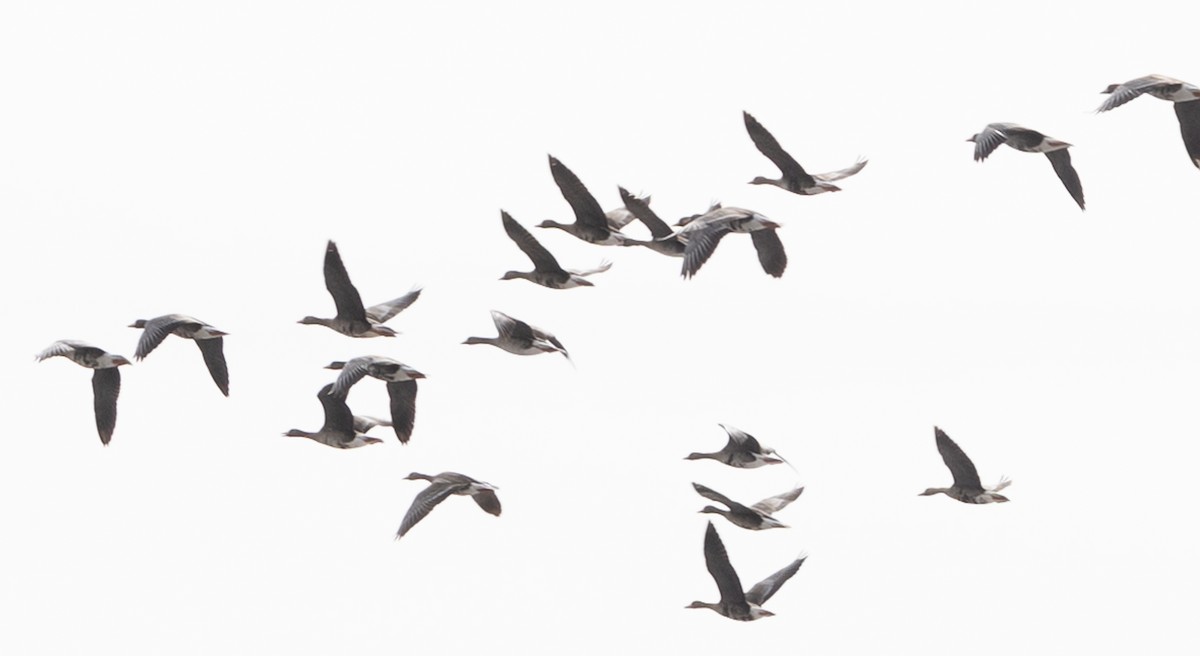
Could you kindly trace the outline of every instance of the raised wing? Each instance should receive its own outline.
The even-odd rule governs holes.
[[[365,313],[368,318],[376,323],[383,323],[389,320],[414,303],[419,297],[422,291],[422,288],[416,288],[400,297],[370,307],[365,310]]]
[[[955,486],[967,492],[982,492],[983,488],[975,466],[958,445],[951,440],[940,428],[935,427],[935,436],[938,449],[946,465],[952,474]]]
[[[798,178],[803,186],[812,186],[814,182],[813,177],[806,173],[802,166],[783,149],[773,135],[752,116],[748,112],[743,112],[745,126],[752,140],[760,152],[771,160],[781,171],[785,178]]]
[[[325,417],[321,432],[327,432],[331,434],[338,434],[341,442],[349,442],[354,440],[354,432],[353,428],[354,420],[353,415],[346,402],[344,396],[332,394],[333,384],[328,384],[322,388],[318,394],[318,398],[323,406]]]
[[[764,499],[750,507],[754,510],[770,515],[781,510],[796,500],[804,491],[804,487],[797,487],[792,490],[781,494]]]
[[[747,600],[736,572],[730,562],[725,548],[713,524],[709,522],[706,531],[704,543],[704,550],[707,569],[718,586],[722,603],[732,605],[742,605],[745,611],[742,615],[747,614],[749,610],[745,606]]]
[[[506,233],[530,259],[533,263],[536,270],[540,272],[567,274],[550,252],[544,247],[522,226],[511,217],[507,212],[502,210],[502,221]]]
[[[746,601],[760,606],[766,603],[782,586],[788,580],[795,574],[807,558],[801,557],[753,586],[745,595]]]
[[[849,177],[856,174],[862,170],[869,161],[865,159],[859,159],[856,163],[846,168],[836,171],[813,175],[814,178],[820,181],[831,182]]]
[[[599,204],[574,173],[554,157],[550,155],[549,159],[552,176],[564,197],[570,205],[576,217],[576,222],[599,234],[607,235],[610,231],[608,227],[607,217]]]
[[[331,239],[327,244],[327,248],[324,261],[324,273],[326,288],[333,298],[337,309],[337,317],[367,323],[366,313],[359,292],[352,283],[345,268],[335,243]]]
[[[702,496],[715,502],[723,504],[731,508],[738,504],[727,497],[706,486],[693,482],[693,486],[696,492]]]
[[[662,239],[673,234],[672,229],[659,217],[650,208],[646,200],[636,197],[622,187],[619,187],[619,193],[626,208],[635,218],[643,223],[655,239]]]

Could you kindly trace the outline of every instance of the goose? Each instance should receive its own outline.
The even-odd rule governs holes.
[[[434,476],[414,472],[406,476],[404,480],[426,480],[431,484],[417,495],[405,515],[397,532],[396,539],[400,539],[415,525],[431,512],[433,508],[451,495],[469,495],[483,511],[494,516],[501,516],[501,504],[495,493],[498,487],[455,472],[443,472]]]
[[[954,482],[950,488],[928,488],[918,496],[927,496],[943,494],[961,502],[971,504],[984,504],[1010,501],[1009,499],[997,493],[1010,485],[1011,481],[1004,477],[994,487],[984,488],[974,465],[962,450],[945,432],[935,426],[935,438],[937,446],[945,464],[952,474]]]
[[[684,608],[708,608],[728,618],[740,621],[752,621],[775,615],[761,607],[782,587],[785,582],[794,576],[806,559],[803,555],[778,571],[754,585],[750,590],[744,592],[738,576],[731,564],[725,548],[711,520],[707,526],[704,543],[704,552],[707,569],[717,584],[721,601],[714,603],[695,601]]]
[[[683,257],[686,249],[686,241],[680,239],[670,227],[649,208],[648,198],[640,198],[632,194],[622,187],[618,187],[620,195],[625,206],[630,215],[643,223],[651,233],[653,239],[640,244],[660,254],[676,257]]]
[[[365,376],[370,376],[386,382],[390,401],[391,420],[390,424],[401,444],[407,444],[412,435],[415,419],[415,401],[417,393],[417,380],[425,378],[424,374],[409,366],[393,359],[381,356],[362,356],[346,361],[335,361],[326,366],[327,369],[342,371],[333,385],[330,394],[344,397],[352,386]]]
[[[553,156],[548,156],[552,175],[562,194],[570,205],[576,218],[573,223],[565,224],[550,220],[543,221],[537,227],[560,229],[584,241],[601,245],[616,245],[623,246],[636,245],[639,241],[630,238],[618,231],[610,228],[608,218],[599,204],[574,173]]]
[[[720,451],[708,453],[693,452],[684,458],[688,460],[712,459],[737,468],[756,468],[767,465],[779,464],[785,462],[773,449],[761,445],[755,437],[737,428],[723,424],[718,424],[728,433],[728,440],[726,444]]]
[[[1110,84],[1102,93],[1110,95],[1096,111],[1105,112],[1120,106],[1144,94],[1172,102],[1180,125],[1181,135],[1188,155],[1194,166],[1200,169],[1200,87],[1177,79],[1155,74],[1151,74],[1119,84]]]
[[[38,362],[57,356],[64,357],[81,366],[94,370],[92,381],[94,400],[94,410],[97,430],[103,446],[107,446],[110,442],[115,428],[120,382],[119,366],[132,364],[129,360],[122,356],[109,353],[85,342],[74,340],[58,340],[35,356]]]
[[[773,185],[800,195],[813,195],[829,191],[840,191],[841,188],[830,183],[856,174],[866,166],[867,160],[861,159],[851,166],[834,172],[811,175],[807,173],[799,163],[782,148],[776,138],[751,115],[747,112],[743,112],[745,126],[752,140],[760,152],[773,162],[781,170],[782,178],[774,179],[757,176],[749,184],[764,185]]]
[[[761,530],[773,528],[787,528],[787,526],[776,519],[772,515],[796,500],[803,493],[804,487],[797,487],[787,492],[764,499],[749,507],[733,501],[721,494],[703,485],[693,482],[693,486],[697,493],[706,498],[729,507],[729,511],[706,505],[700,512],[722,515],[734,525],[751,530]]]
[[[635,214],[629,209],[628,204],[623,202],[623,206],[604,212],[610,231],[620,231],[626,226],[633,222],[636,218]],[[648,206],[651,200],[651,195],[644,195],[634,197]]]
[[[1079,177],[1071,162],[1070,154],[1067,150],[1072,144],[1046,136],[1040,132],[1011,123],[990,123],[981,131],[966,140],[975,143],[974,161],[983,162],[999,145],[1004,144],[1023,152],[1044,153],[1061,181],[1081,210],[1085,209],[1083,190]]]
[[[305,437],[334,448],[345,449],[354,448],[381,443],[383,440],[362,434],[355,429],[355,419],[345,400],[345,396],[332,394],[333,383],[322,387],[317,396],[324,410],[325,419],[321,429],[315,433],[293,428],[282,435],[290,437]]]
[[[418,287],[400,297],[364,309],[360,294],[350,280],[335,243],[331,239],[327,244],[324,262],[324,275],[327,289],[335,301],[337,313],[333,318],[304,317],[299,323],[322,325],[348,336],[355,337],[395,336],[397,331],[381,325],[408,307],[417,300],[422,290]]]
[[[498,337],[468,337],[462,344],[489,344],[518,355],[536,355],[542,353],[559,352],[570,361],[569,354],[563,345],[553,334],[507,315],[494,309],[491,314],[498,333]]]
[[[686,242],[681,275],[685,278],[691,278],[711,256],[722,238],[731,233],[749,233],[758,255],[760,264],[765,272],[774,277],[781,277],[787,266],[787,257],[783,245],[776,232],[780,225],[759,213],[736,207],[719,207],[704,214],[682,220],[682,227],[674,233],[676,238]]]
[[[168,314],[148,320],[138,319],[128,327],[144,329],[137,345],[134,358],[140,361],[150,354],[170,334],[193,340],[199,348],[205,363],[213,380],[226,398],[229,394],[229,376],[226,362],[223,352],[223,338],[227,333],[190,316],[179,314]]]
[[[530,259],[534,263],[535,270],[530,272],[508,271],[500,280],[524,279],[552,289],[566,289],[594,285],[584,277],[607,271],[611,266],[611,262],[603,261],[599,267],[588,270],[573,270],[563,269],[551,253],[545,248],[522,226],[518,223],[506,212],[502,210],[501,215],[504,228],[507,234]]]

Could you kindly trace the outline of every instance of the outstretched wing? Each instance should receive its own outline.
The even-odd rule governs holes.
[[[186,318],[175,315],[168,315],[159,317],[147,321],[143,327],[143,332],[139,339],[134,356],[137,361],[144,358],[158,346],[169,335],[178,327],[190,321]]]
[[[865,159],[859,159],[856,163],[846,168],[836,171],[812,175],[815,179],[825,182],[831,182],[849,177],[860,172],[869,161]]]
[[[1085,204],[1082,186],[1078,175],[1071,162],[1069,151],[1064,148],[1045,153],[1062,183],[1082,210],[1085,209]]]
[[[753,586],[745,595],[746,601],[760,606],[766,603],[782,586],[788,580],[795,574],[807,558],[801,557]]]
[[[709,521],[704,542],[704,550],[707,569],[717,584],[723,604],[744,604],[747,600],[736,572],[730,562],[725,548],[713,524]]]
[[[502,221],[506,233],[530,259],[533,263],[536,270],[540,272],[555,273],[567,275],[552,254],[544,247],[522,226],[506,212],[502,210]]]
[[[586,188],[577,176],[557,159],[550,155],[549,160],[553,179],[575,214],[577,223],[581,224],[591,231],[601,235],[609,234],[608,222],[604,211],[594,197]]]
[[[229,396],[229,375],[225,358],[223,352],[223,337],[218,337],[204,339],[194,339],[197,345],[213,380],[224,395]]]
[[[1175,102],[1174,107],[1180,125],[1181,135],[1190,159],[1196,167],[1200,169],[1200,100],[1195,101]]]
[[[419,297],[422,291],[422,288],[414,288],[413,290],[400,297],[370,307],[365,310],[366,316],[371,320],[377,323],[383,323],[389,320],[414,303]]]
[[[337,317],[345,319],[367,323],[366,315],[361,298],[358,291],[352,283],[345,268],[335,243],[331,239],[327,244],[327,248],[324,261],[324,273],[326,288],[333,298],[337,309]]]
[[[410,507],[406,513],[396,534],[396,539],[403,537],[411,528],[432,511],[435,506],[439,504],[452,494],[470,485],[466,483],[452,484],[443,484],[439,483],[430,485],[419,493],[414,499]]]
[[[770,275],[777,278],[782,276],[787,266],[787,256],[776,229],[753,230],[750,234],[763,270]]]
[[[935,427],[935,437],[938,449],[946,465],[952,474],[955,486],[965,491],[978,493],[983,491],[982,485],[976,469],[972,462],[957,444],[950,439],[940,428]]]
[[[486,512],[494,516],[500,516],[501,512],[501,504],[495,492],[491,490],[484,489],[476,492],[471,495],[473,499],[480,508]]]
[[[997,148],[1008,140],[1008,135],[998,126],[994,124],[989,124],[984,130],[975,136],[974,161],[983,161]]]
[[[114,432],[117,414],[117,404],[120,388],[120,375],[118,367],[96,368],[93,374],[94,409],[96,424],[99,436],[103,445],[108,445]]]
[[[687,234],[687,243],[684,253],[681,274],[684,278],[689,278],[695,275],[702,266],[711,256],[722,238],[730,232],[729,228],[724,225],[717,225],[709,228],[693,231]]]
[[[1155,76],[1145,76],[1123,83],[1116,88],[1096,111],[1101,112],[1108,111],[1120,106],[1138,97],[1156,86],[1163,84],[1163,80]]]
[[[764,499],[753,505],[752,509],[769,515],[781,510],[796,500],[804,491],[804,487],[797,487],[792,490],[781,494]]]
[[[396,382],[387,382],[387,388],[390,400],[391,420],[396,435],[402,444],[407,444],[412,434],[415,422],[415,401],[417,393],[417,382],[413,380]]]
[[[745,126],[752,140],[761,153],[770,159],[781,171],[785,178],[798,178],[803,186],[812,186],[814,182],[813,177],[806,173],[802,166],[782,148],[774,136],[751,115],[743,111]]]

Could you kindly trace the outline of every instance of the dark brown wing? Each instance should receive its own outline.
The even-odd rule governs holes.
[[[562,194],[571,206],[576,218],[576,222],[584,227],[599,238],[604,238],[610,233],[606,216],[600,205],[574,173],[554,157],[550,155],[549,159],[552,175]]]
[[[427,515],[435,506],[439,504],[452,494],[468,486],[467,483],[452,484],[446,483],[436,483],[428,486],[417,495],[405,515],[396,535],[396,539],[403,537],[412,527]]]
[[[544,247],[522,226],[517,222],[506,212],[502,210],[502,221],[507,234],[530,259],[538,272],[559,274],[565,279],[569,279],[569,275],[559,264],[554,256]]]
[[[1180,124],[1181,134],[1186,150],[1194,166],[1200,169],[1200,100],[1195,101],[1179,102],[1174,103],[1174,108]]]
[[[717,584],[720,594],[722,604],[734,606],[741,605],[745,610],[743,614],[748,614],[749,610],[746,604],[746,598],[737,574],[730,562],[724,546],[713,524],[709,522],[706,531],[704,543],[704,550],[707,569]]]
[[[954,442],[939,428],[935,427],[935,437],[938,449],[946,465],[951,472],[954,480],[954,486],[968,492],[982,492],[983,488],[975,466],[958,445]]]
[[[1077,173],[1071,163],[1071,159],[1068,150],[1064,149],[1052,151],[1045,153],[1056,173],[1081,210],[1085,209],[1085,204],[1081,182]]]
[[[387,382],[387,388],[390,400],[391,419],[395,433],[402,444],[407,444],[413,431],[415,420],[415,401],[417,393],[417,382],[413,380],[396,382]]]
[[[684,278],[689,278],[695,275],[701,267],[711,256],[722,238],[730,232],[727,226],[721,225],[689,233],[686,248],[684,252],[681,274]]]
[[[491,515],[500,516],[501,512],[501,505],[499,500],[494,491],[485,489],[478,491],[471,495],[473,499],[480,508]]]
[[[655,239],[660,239],[674,234],[670,227],[653,212],[646,201],[631,194],[623,187],[619,187],[619,192],[626,209],[637,219],[645,225]]]
[[[359,293],[350,280],[335,243],[331,239],[327,245],[327,249],[324,262],[324,273],[326,288],[334,299],[338,318],[367,323],[366,313]]]
[[[782,243],[775,229],[767,229],[763,230],[757,230],[750,233],[752,241],[756,249],[760,263],[764,271],[770,275],[777,278],[782,276],[787,264],[787,257]]]
[[[118,367],[96,368],[93,373],[94,411],[98,433],[103,445],[108,446],[114,432],[117,414],[117,404],[120,388],[120,375]]]
[[[354,438],[353,415],[345,400],[345,395],[332,395],[333,383],[323,387],[318,394],[318,398],[323,407],[325,418],[321,431],[340,435],[341,442],[351,442]]]
[[[696,492],[702,496],[715,502],[723,504],[732,508],[736,503],[727,497],[706,486],[693,482],[693,486]]]
[[[202,354],[203,358],[213,380],[225,396],[229,396],[229,376],[226,362],[223,352],[223,337],[217,337],[206,339],[198,339],[194,340]]]
[[[802,167],[799,163],[782,148],[776,138],[751,115],[747,112],[743,112],[745,126],[752,140],[761,153],[770,159],[783,173],[784,178],[794,178],[800,181],[802,186],[807,187],[815,185],[815,181]]]
[[[795,575],[806,558],[800,558],[756,584],[745,595],[746,601],[760,606],[766,603],[782,586],[788,580]]]

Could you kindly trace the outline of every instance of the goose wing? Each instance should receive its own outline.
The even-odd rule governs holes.
[[[722,494],[717,492],[706,486],[693,482],[693,486],[696,492],[702,496],[715,502],[723,504],[731,508],[741,504],[738,504]]]
[[[117,414],[117,404],[120,388],[120,375],[118,367],[95,368],[92,380],[94,396],[94,409],[96,424],[99,436],[103,445],[108,446],[114,432]]]
[[[341,364],[340,374],[332,385],[331,394],[344,397],[348,394],[349,389],[368,374],[373,358],[368,356],[354,358]]]
[[[470,483],[433,483],[417,494],[405,515],[397,532],[396,539],[403,537],[411,528],[427,515],[439,504],[452,494],[468,487]]]
[[[331,240],[327,242],[327,248],[324,261],[324,273],[326,288],[334,299],[338,318],[367,323],[366,314],[360,294],[351,281],[346,270],[335,242]]]
[[[417,383],[414,379],[396,382],[387,382],[387,390],[389,395],[392,426],[398,438],[402,444],[407,444],[413,431],[415,420],[415,401],[417,393]]]
[[[166,315],[146,321],[143,327],[143,332],[139,339],[134,356],[136,360],[141,360],[161,344],[161,342],[177,328],[188,323],[192,323],[199,327],[200,323],[187,317],[179,315]]]
[[[952,474],[955,486],[965,491],[973,491],[982,492],[983,488],[977,471],[972,462],[958,445],[950,439],[948,435],[939,428],[935,427],[935,436],[938,449],[946,465]]]
[[[669,236],[674,233],[669,226],[650,208],[646,200],[636,197],[622,187],[619,187],[619,193],[626,208],[634,217],[645,225],[655,239],[661,239]]]
[[[472,498],[481,509],[494,516],[500,516],[501,512],[501,505],[497,496],[493,490],[487,489],[482,489],[471,494]]]
[[[365,310],[365,313],[368,318],[378,324],[386,322],[414,303],[419,297],[422,291],[422,288],[416,288],[402,296],[370,307]]]
[[[1085,209],[1084,195],[1080,179],[1072,164],[1068,149],[1064,148],[1045,153],[1060,180],[1081,209]]]
[[[745,126],[749,135],[759,151],[773,162],[781,171],[785,178],[795,178],[801,181],[802,186],[806,187],[811,186],[815,183],[813,177],[806,173],[802,166],[782,148],[776,138],[749,113],[743,112]]]
[[[512,340],[526,347],[530,346],[535,338],[534,332],[530,325],[498,311],[492,311],[493,321],[501,338]]]
[[[1165,79],[1160,76],[1151,75],[1134,79],[1119,85],[1109,96],[1096,111],[1101,112],[1108,111],[1127,103],[1152,89],[1165,83]]]
[[[868,160],[864,159],[858,159],[856,163],[846,168],[836,171],[819,174],[814,174],[813,177],[817,180],[825,182],[831,182],[849,177],[858,173],[867,165]]]
[[[229,393],[229,375],[225,358],[223,352],[223,336],[205,339],[194,339],[201,353],[207,368],[213,380],[224,395],[228,397]]]
[[[805,556],[797,559],[785,567],[754,585],[745,595],[746,601],[760,606],[766,603],[782,586],[788,580],[793,577],[806,559]]]
[[[581,224],[589,231],[602,238],[610,233],[606,216],[600,205],[575,174],[557,159],[550,155],[549,159],[552,176],[560,191],[571,207],[576,217],[576,223]]]
[[[320,432],[332,434],[339,434],[339,440],[346,443],[354,440],[354,417],[343,395],[332,394],[333,384],[326,384],[317,395],[323,407],[325,418]]]
[[[747,600],[743,590],[738,576],[731,564],[725,548],[713,524],[709,522],[706,531],[704,543],[704,551],[707,569],[717,585],[719,590],[722,604],[745,606]]]
[[[1196,167],[1200,169],[1200,100],[1195,101],[1175,102],[1174,109],[1180,124],[1181,135],[1190,159]]]
[[[684,254],[681,275],[685,278],[689,278],[695,275],[702,266],[711,256],[722,238],[731,232],[727,225],[719,224],[706,228],[687,232],[687,242]]]
[[[502,210],[502,221],[506,233],[530,259],[538,272],[559,274],[564,277],[568,277],[567,272],[560,266],[555,257],[530,234],[527,229],[522,226],[506,212]]]
[[[750,235],[761,265],[764,271],[770,275],[777,278],[782,276],[786,268],[787,258],[783,244],[778,235],[776,229],[753,230]]]
[[[764,499],[751,506],[752,509],[765,514],[770,515],[781,510],[796,500],[804,491],[804,487],[796,487],[790,491]]]
[[[997,148],[1008,140],[1008,136],[1005,130],[1006,124],[993,124],[986,125],[983,131],[975,136],[974,161],[983,161]]]

